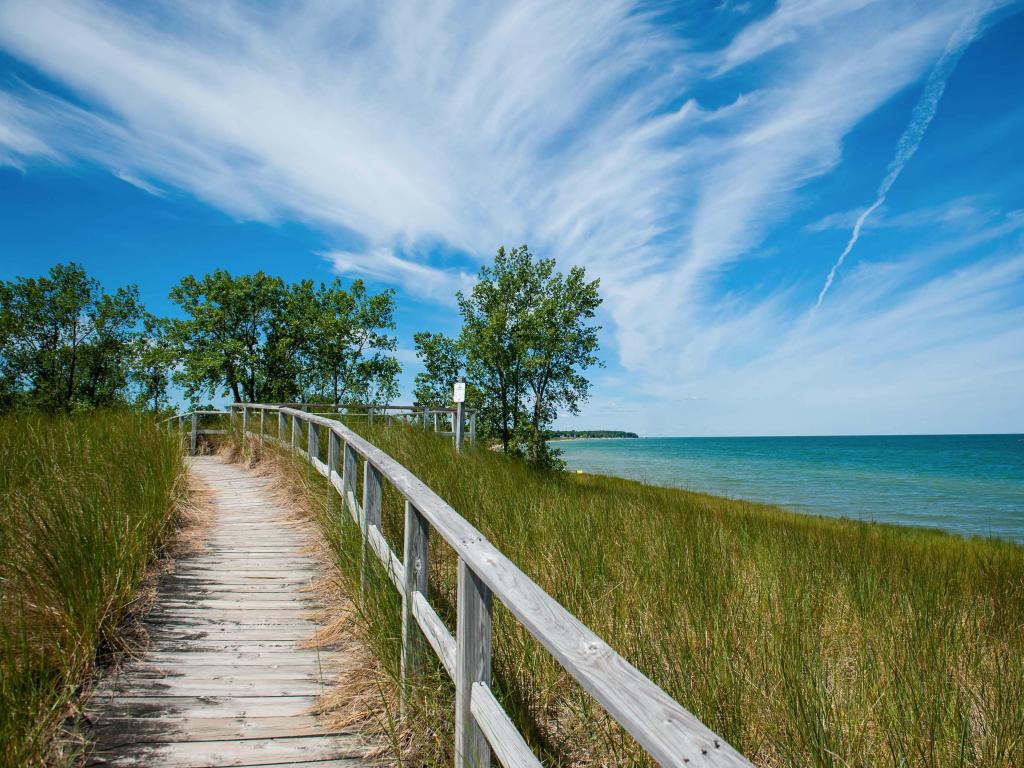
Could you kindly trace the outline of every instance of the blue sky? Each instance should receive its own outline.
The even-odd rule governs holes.
[[[222,267],[238,273],[263,269],[289,279],[361,276],[398,291],[400,352],[406,388],[417,370],[410,339],[416,330],[457,330],[453,297],[500,244],[521,244],[602,278],[603,370],[595,372],[592,401],[562,426],[633,429],[646,434],[824,434],[1024,431],[1024,16],[1021,2],[838,0],[682,3],[596,2],[273,3],[193,2],[130,4],[60,0],[0,0],[0,277],[40,273],[56,262],[77,259],[109,287],[136,282],[153,312],[171,313],[167,292],[184,275]]]

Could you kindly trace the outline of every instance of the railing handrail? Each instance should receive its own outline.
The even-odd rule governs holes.
[[[282,436],[286,420],[292,419],[291,449],[305,456],[338,492],[361,529],[369,551],[375,552],[403,598],[403,621],[414,619],[456,684],[456,767],[461,768],[488,764],[488,743],[505,767],[541,766],[490,691],[491,595],[496,596],[555,659],[660,765],[686,768],[697,766],[751,767],[750,762],[602,640],[514,564],[480,532],[402,464],[336,420],[285,406],[239,403],[233,408],[278,411],[279,443],[288,447]],[[458,627],[455,639],[426,600],[426,533],[436,529],[459,558]],[[383,478],[388,480],[406,500],[405,563],[390,548],[381,532],[380,511]],[[362,506],[355,499],[358,457],[363,457],[365,476]],[[403,668],[415,661],[403,622]],[[320,461],[320,427],[328,431],[328,463]],[[297,445],[300,422],[317,428],[307,428],[307,451]]]
[[[234,402],[229,405],[229,409],[236,410],[244,408],[255,410],[264,410],[275,411],[285,408],[297,409],[294,406],[303,406],[298,409],[308,413],[307,408],[326,408],[383,411],[394,410],[420,414],[425,412],[430,413],[444,413],[451,414],[456,412],[456,408],[446,407],[407,405],[350,404],[338,403],[320,403],[316,402],[304,403],[266,403]],[[466,409],[467,414],[475,412],[471,409]]]

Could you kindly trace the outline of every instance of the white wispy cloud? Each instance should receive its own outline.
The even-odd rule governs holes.
[[[474,283],[472,275],[461,270],[439,268],[399,256],[387,249],[378,249],[367,253],[344,251],[332,251],[323,255],[340,274],[371,279],[388,284],[397,285],[410,294],[446,303],[454,303],[455,292],[468,290]]]
[[[75,102],[15,84],[0,89],[0,158],[81,158],[158,190],[182,189],[239,217],[266,220],[295,219],[360,235],[366,248],[325,254],[340,273],[367,275],[443,303],[468,281],[466,273],[427,259],[432,243],[486,259],[498,244],[524,243],[601,277],[611,323],[611,341],[623,364],[657,388],[684,381],[719,387],[742,360],[757,360],[796,324],[790,285],[777,286],[768,300],[720,290],[719,279],[756,252],[767,233],[800,206],[803,187],[841,162],[843,140],[863,119],[928,72],[965,21],[995,5],[967,7],[957,0],[928,3],[858,0],[782,0],[766,14],[720,12],[748,22],[721,51],[706,52],[630,0],[542,2],[298,3],[276,6],[185,0],[125,9],[99,0],[0,0],[0,48],[60,83]],[[851,290],[817,320],[840,322],[839,309],[868,296]],[[692,94],[721,81],[725,99],[706,104]],[[742,88],[726,81],[754,69]],[[870,344],[869,335],[851,335],[845,344]],[[752,66],[770,55],[771,67]]]

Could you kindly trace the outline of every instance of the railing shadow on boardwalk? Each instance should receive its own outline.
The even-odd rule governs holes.
[[[405,467],[339,421],[338,417],[400,420],[441,431],[449,418],[454,424],[449,434],[462,446],[461,416],[452,409],[427,410],[398,407],[353,409],[339,414],[340,408],[328,406],[327,416],[309,411],[326,407],[301,404],[234,404],[229,412],[196,411],[171,417],[167,426],[188,424],[192,453],[200,437],[225,431],[199,429],[202,416],[242,416],[241,437],[276,443],[308,460],[335,488],[371,551],[377,556],[402,599],[401,671],[403,678],[415,678],[421,669],[426,646],[431,648],[456,685],[455,736],[456,768],[473,768],[490,765],[491,751],[505,768],[539,768],[541,764],[491,690],[491,654],[493,601],[496,597],[554,658],[660,765],[682,768],[752,766],[749,761],[626,660],[518,568],[481,533]],[[432,530],[439,534],[458,555],[457,624],[454,638],[428,600],[428,541]],[[384,481],[398,490],[405,502],[403,557],[391,550],[380,528]],[[266,434],[267,418],[277,418],[277,437]],[[363,477],[362,500],[355,498],[361,462]],[[320,460],[322,435],[327,439],[327,462]],[[471,415],[469,439],[475,441],[475,419]]]

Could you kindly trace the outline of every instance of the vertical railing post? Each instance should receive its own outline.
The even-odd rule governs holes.
[[[374,409],[372,405],[367,407],[367,412],[368,424],[372,426],[374,421]]]
[[[299,419],[297,415],[292,415],[291,434],[291,447],[293,453],[297,452],[299,433],[301,429]]]
[[[260,426],[259,430],[261,443],[263,442],[265,435],[265,409],[261,408],[259,412],[260,416]]]
[[[453,435],[456,451],[460,453],[463,451],[463,447],[465,427],[465,416],[464,403],[460,402],[456,404],[456,410],[453,416]]]
[[[474,410],[469,417],[469,446],[475,446],[476,440],[476,413]]]
[[[355,506],[357,481],[356,474],[358,470],[358,457],[354,448],[345,443],[344,448],[343,479],[343,498],[345,506],[349,506],[349,511],[356,523],[361,525],[358,511]]]
[[[242,441],[244,442],[247,436],[247,434],[250,428],[250,414],[247,405],[242,405]]]
[[[489,686],[491,679],[492,592],[460,557],[458,570],[456,648],[456,679],[455,768],[488,768],[490,764],[490,749],[486,738],[471,714],[471,700],[473,684],[479,683]]]
[[[191,416],[191,432],[190,451],[190,455],[196,455],[197,451],[198,435],[198,415],[194,410]]]
[[[381,523],[382,499],[383,494],[382,477],[379,471],[366,459],[364,465],[364,471],[362,529],[363,534],[362,551],[361,589],[364,593],[366,585],[370,563],[369,542],[369,532],[372,527],[380,527]]]
[[[278,415],[277,438],[280,444],[284,443],[287,426],[287,416],[282,411],[278,410]]]
[[[319,426],[310,421],[307,425],[308,434],[307,443],[307,450],[311,463],[314,458],[319,458]]]
[[[420,593],[426,599],[428,591],[429,524],[409,500],[405,501],[405,513],[403,559],[404,569],[404,591],[402,607],[402,628],[401,669],[402,685],[400,693],[401,713],[405,715],[409,681],[421,673],[423,661],[423,638],[413,613],[413,602],[415,593]]]
[[[333,484],[335,475],[341,477],[340,456],[342,447],[341,438],[332,430],[328,430],[328,480]]]
[[[433,430],[435,433],[438,432],[438,428],[439,424],[438,419],[438,413],[435,411],[433,414]]]

